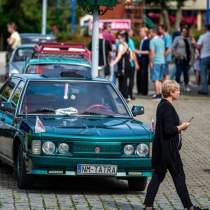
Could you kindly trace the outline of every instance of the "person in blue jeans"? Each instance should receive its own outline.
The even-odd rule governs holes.
[[[169,79],[169,64],[172,60],[172,38],[167,31],[167,26],[163,24],[162,24],[160,25],[159,26],[159,31],[162,36],[163,39],[165,44],[165,55],[164,53],[165,60],[165,64],[163,76],[163,81]]]
[[[149,63],[149,67],[151,71],[151,80],[153,81],[156,94],[157,95],[154,95],[152,99],[155,100],[161,100],[162,98],[162,82],[163,74],[165,63],[165,59],[164,55],[165,51],[165,45],[163,39],[158,36],[158,33],[159,31],[157,27],[153,27],[155,28],[150,29],[150,35],[152,38],[150,41],[150,48]]]
[[[174,57],[175,57],[176,73],[176,82],[180,83],[180,78],[183,71],[184,79],[185,86],[183,90],[188,92],[192,90],[188,87],[189,79],[188,73],[189,67],[190,58],[191,54],[190,55],[191,49],[191,44],[188,38],[187,37],[188,32],[188,28],[184,27],[182,28],[181,29],[181,36],[175,38],[172,48]]]
[[[208,93],[208,86],[207,75],[208,70],[210,70],[210,34],[210,24],[206,24],[204,30],[205,33],[199,37],[197,44],[195,44],[195,46],[199,51],[200,49],[200,70],[202,86],[202,90],[198,91],[198,94],[207,95]]]
[[[175,39],[175,38],[181,35],[181,32],[180,31],[182,27],[184,27],[188,28],[188,24],[184,21],[180,22],[180,26],[179,24],[180,27],[175,31],[174,32],[172,36],[172,43]],[[170,79],[175,79],[176,73],[176,65],[174,65],[173,70],[172,68]]]

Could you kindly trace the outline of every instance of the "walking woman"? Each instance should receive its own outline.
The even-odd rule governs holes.
[[[110,67],[114,66],[116,63],[118,66],[118,73],[119,73],[118,77],[119,85],[119,89],[125,99],[129,102],[128,95],[129,95],[128,90],[128,79],[130,78],[131,72],[131,66],[130,61],[134,61],[133,60],[132,52],[128,46],[128,33],[125,31],[119,32],[118,39],[120,43],[119,48],[118,46],[117,56],[114,61],[110,64]]]
[[[185,175],[182,162],[179,151],[181,148],[181,131],[187,129],[191,123],[189,122],[182,123],[175,109],[172,104],[173,100],[178,100],[180,92],[179,88],[180,88],[179,84],[173,80],[164,80],[162,87],[162,92],[163,98],[159,104],[157,108],[156,115],[156,128],[152,154],[153,153],[152,162],[154,173],[150,182],[147,189],[147,192],[144,203],[146,206],[145,210],[154,210],[153,205],[160,183],[164,180],[167,171],[168,169],[171,175],[178,194],[184,207],[190,210],[200,210],[200,208],[193,205],[190,199],[188,191],[185,180]]]
[[[176,72],[176,80],[179,84],[180,82],[180,78],[183,71],[184,79],[184,86],[185,84],[184,91],[188,92],[192,90],[188,87],[189,79],[188,73],[190,60],[191,58],[191,44],[188,38],[188,28],[184,27],[182,28],[181,29],[181,36],[175,38],[172,48],[174,57],[175,57],[175,63],[177,71]]]
[[[137,82],[137,88],[138,92],[137,95],[147,95],[148,93],[148,74],[149,56],[149,42],[148,35],[149,31],[148,28],[144,27],[142,27],[139,32],[140,33],[141,41],[139,49],[135,51],[138,56],[138,59],[140,68],[137,72],[136,80]]]

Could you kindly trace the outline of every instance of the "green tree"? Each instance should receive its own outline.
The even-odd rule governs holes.
[[[167,25],[169,31],[170,27],[170,23],[169,19],[168,10],[169,9],[167,3],[172,1],[174,0],[154,0],[156,1],[152,0],[145,0],[145,3],[150,5],[153,6],[157,6],[161,8],[161,14],[166,25]]]
[[[166,24],[169,30],[170,28],[170,23],[168,13],[169,8],[168,5],[169,2],[175,2],[177,3],[176,16],[175,27],[178,28],[179,26],[180,21],[181,23],[182,17],[182,8],[188,0],[154,0],[156,1],[152,0],[145,0],[146,4],[154,5],[155,6],[159,6],[161,9],[161,13]],[[197,1],[195,0],[194,0],[192,1]]]
[[[183,7],[187,1],[190,1],[188,0],[173,0],[177,2],[176,18],[175,27],[178,28],[179,26],[180,21],[181,23],[182,17],[182,8],[180,7]],[[197,1],[195,0],[194,0],[192,1]]]
[[[18,31],[25,32],[40,32],[41,24],[41,4],[42,0],[29,0],[31,1],[25,0],[1,0],[0,7],[0,16],[1,20],[0,23],[0,27],[1,31],[6,32],[6,24],[9,22],[14,22],[16,23],[18,27]]]

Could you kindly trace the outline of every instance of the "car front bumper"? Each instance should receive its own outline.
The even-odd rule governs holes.
[[[148,177],[152,176],[153,172],[151,165],[151,158],[83,158],[69,157],[47,156],[40,156],[29,154],[25,154],[25,164],[30,167],[26,167],[27,173],[35,175],[52,175],[75,176],[110,176],[105,174],[101,175],[77,175],[77,165],[81,164],[98,165],[117,165],[118,169],[115,177]]]

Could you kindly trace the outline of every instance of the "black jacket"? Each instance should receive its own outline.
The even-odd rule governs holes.
[[[168,168],[172,174],[176,174],[179,173],[183,166],[179,152],[178,146],[179,142],[179,134],[177,126],[181,123],[180,122],[179,117],[175,109],[172,104],[168,101],[164,99],[162,99],[157,108],[156,117],[156,128],[153,146],[153,152],[152,161],[153,169],[161,173],[166,173]]]

